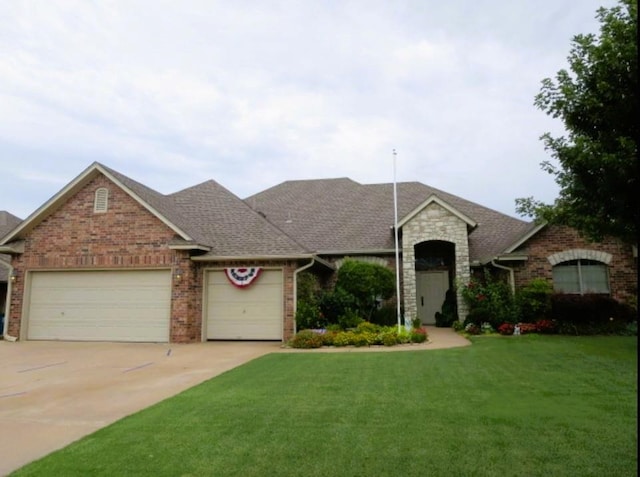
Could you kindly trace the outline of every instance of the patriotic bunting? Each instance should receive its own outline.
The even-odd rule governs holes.
[[[253,267],[249,268],[225,268],[225,274],[230,282],[235,286],[239,288],[243,288],[247,287],[257,279],[260,274],[262,269],[259,267]]]

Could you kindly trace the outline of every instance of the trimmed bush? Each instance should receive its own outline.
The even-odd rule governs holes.
[[[515,326],[511,323],[502,323],[498,328],[498,332],[502,335],[513,335]]]
[[[289,342],[289,345],[294,348],[304,349],[319,348],[323,346],[323,340],[322,335],[311,330],[302,330],[295,335]]]
[[[517,291],[516,296],[516,305],[520,322],[533,323],[550,317],[551,309],[551,297],[553,293],[553,287],[547,280],[538,278],[531,280],[528,284]]]
[[[342,264],[339,269],[337,274],[336,289],[341,288],[355,298],[355,306],[353,309],[362,317],[370,319],[373,313],[379,306],[379,299],[386,300],[392,297],[395,292],[395,277],[393,272],[386,267],[376,264],[347,259]]]
[[[636,319],[636,314],[631,306],[621,303],[606,295],[592,294],[581,295],[565,294],[554,294],[551,299],[552,307],[551,313],[556,324],[558,333],[565,334],[591,335],[596,334],[626,334],[627,326]]]
[[[416,328],[411,331],[410,337],[410,341],[413,343],[424,343],[427,339],[428,335],[426,329],[423,327],[419,327],[421,328]]]
[[[556,324],[551,320],[545,319],[541,319],[535,323],[537,331],[543,334],[552,334],[556,332]]]

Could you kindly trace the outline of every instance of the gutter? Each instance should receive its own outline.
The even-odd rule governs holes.
[[[294,336],[297,332],[297,323],[295,317],[297,310],[297,278],[299,273],[312,267],[315,263],[315,258],[311,258],[311,261],[307,264],[295,270],[293,276],[293,322],[294,326],[293,328]]]
[[[514,269],[506,266],[497,264],[496,262],[496,258],[495,258],[491,260],[491,264],[496,268],[505,270],[509,272],[509,282],[512,293],[512,295],[515,295],[515,282]]]

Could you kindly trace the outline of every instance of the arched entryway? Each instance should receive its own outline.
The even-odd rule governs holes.
[[[448,291],[453,290],[456,278],[455,255],[455,243],[439,240],[430,240],[414,245],[414,269],[415,267],[417,318],[424,324],[432,325],[436,323],[436,313],[441,311]],[[452,298],[455,300],[455,294]]]

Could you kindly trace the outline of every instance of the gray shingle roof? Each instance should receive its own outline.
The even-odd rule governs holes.
[[[211,180],[169,195],[164,195],[109,168],[101,166],[173,224],[186,233],[197,243],[211,247],[210,255],[225,256],[279,256],[307,254],[305,249],[254,210],[248,207],[246,203],[215,181]]]
[[[310,250],[317,252],[348,252],[382,250],[390,250],[394,248],[392,227],[394,223],[393,183],[363,185],[346,178],[312,180],[288,181],[245,199],[249,205]],[[418,182],[397,183],[398,197],[398,215],[399,221],[434,194],[478,223],[469,238],[471,261],[482,260],[495,256],[512,243],[528,229],[528,223]]]

